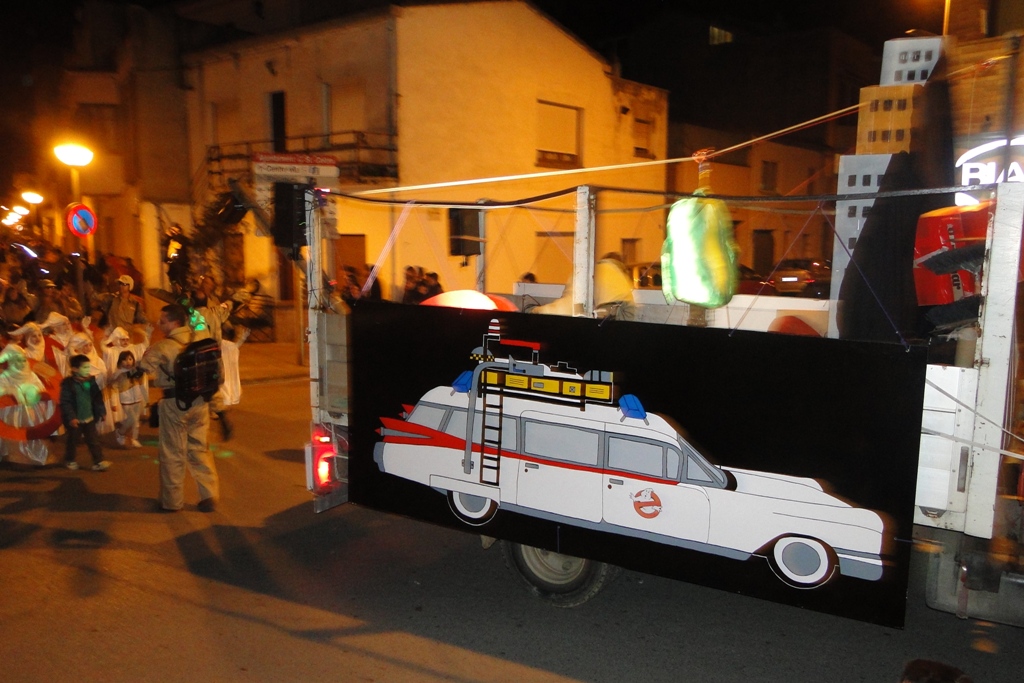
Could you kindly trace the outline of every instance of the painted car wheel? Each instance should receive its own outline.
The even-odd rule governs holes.
[[[802,537],[783,537],[774,544],[771,555],[773,568],[782,580],[791,585],[804,588],[820,586],[829,580],[835,572],[836,563],[834,551],[825,544],[815,539]]]
[[[499,505],[489,498],[459,492],[449,491],[447,495],[450,508],[457,517],[468,525],[478,526],[488,523],[494,516]]]
[[[536,596],[560,607],[573,607],[588,601],[621,572],[620,568],[604,563],[545,550],[531,546],[505,541],[501,541],[503,560],[515,576]]]

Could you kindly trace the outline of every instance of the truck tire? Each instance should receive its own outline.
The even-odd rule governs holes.
[[[791,586],[799,588],[814,588],[827,583],[835,573],[837,565],[837,558],[833,549],[823,542],[813,538],[794,536],[784,536],[774,542],[770,555],[770,562],[773,570],[780,579]]]
[[[485,524],[493,518],[498,508],[498,504],[492,499],[464,493],[449,491],[447,495],[450,509],[463,522],[472,526],[480,526]]]
[[[621,569],[613,565],[561,554],[522,544],[501,540],[502,557],[507,567],[531,593],[555,606],[566,608],[581,605],[597,594],[607,584],[620,574]]]

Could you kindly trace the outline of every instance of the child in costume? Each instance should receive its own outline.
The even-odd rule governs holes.
[[[111,386],[118,394],[123,413],[116,425],[116,440],[119,445],[131,448],[139,448],[142,444],[138,441],[139,421],[145,407],[148,396],[145,374],[136,368],[136,359],[131,350],[120,351],[115,372],[111,375]]]

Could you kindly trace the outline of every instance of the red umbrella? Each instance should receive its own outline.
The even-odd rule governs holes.
[[[513,302],[500,296],[481,293],[473,290],[455,290],[447,291],[424,300],[420,305],[443,306],[467,309],[488,310],[519,311]]]

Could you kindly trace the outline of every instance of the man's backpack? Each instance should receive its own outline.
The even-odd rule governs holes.
[[[188,410],[197,397],[201,397],[208,403],[218,390],[223,380],[220,346],[213,338],[190,341],[174,360],[175,399],[177,407],[181,410]]]

